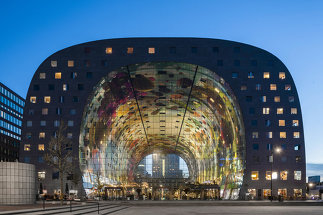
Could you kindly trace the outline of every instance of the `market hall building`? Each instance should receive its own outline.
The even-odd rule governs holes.
[[[95,183],[95,177],[99,175],[101,181],[107,187],[133,183],[137,166],[145,156],[156,153],[179,155],[188,165],[190,183],[218,186],[221,198],[230,199],[244,198],[247,194],[250,198],[265,199],[273,192],[273,196],[281,195],[287,198],[300,198],[305,196],[305,151],[303,127],[300,103],[296,88],[290,72],[278,58],[266,51],[250,45],[225,40],[196,38],[126,38],[95,41],[72,46],[59,51],[48,57],[39,67],[32,78],[27,95],[23,121],[22,142],[19,161],[35,164],[39,179],[46,191],[50,193],[59,190],[56,170],[49,167],[44,160],[49,141],[63,120],[67,126],[66,135],[74,144],[66,150],[72,150],[73,156],[78,158],[77,164],[83,176],[83,186],[76,188],[67,180],[71,189],[86,189],[88,194]]]

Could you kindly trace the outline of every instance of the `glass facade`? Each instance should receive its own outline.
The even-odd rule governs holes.
[[[195,183],[214,183],[220,186],[222,197],[227,198],[236,198],[242,182],[245,159],[245,150],[244,129],[238,104],[232,92],[222,78],[205,68],[190,64],[165,62],[163,63],[148,63],[131,65],[112,72],[102,79],[95,88],[89,102],[85,108],[81,127],[80,140],[80,162],[85,188],[92,188],[98,176],[105,185],[130,184],[134,179],[134,172],[141,160],[147,155],[160,152],[166,154],[177,154],[186,162],[189,172],[189,179]]]

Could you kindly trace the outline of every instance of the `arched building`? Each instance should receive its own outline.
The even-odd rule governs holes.
[[[67,135],[74,143],[70,149],[78,160],[85,184],[90,184],[95,174],[99,173],[104,184],[118,184],[132,181],[134,169],[144,156],[157,152],[168,154],[177,154],[183,158],[188,165],[191,182],[206,184],[214,183],[220,186],[222,198],[236,199],[248,193],[256,198],[266,198],[272,189],[275,196],[279,194],[288,197],[300,197],[305,195],[305,147],[301,109],[295,84],[289,71],[279,59],[268,52],[253,46],[225,40],[194,38],[127,38],[103,40],[85,43],[66,48],[48,57],[38,68],[31,82],[26,99],[22,137],[21,161],[35,164],[41,180],[49,193],[57,188],[57,173],[46,165],[43,157],[50,139],[54,135],[61,119],[67,123]]]

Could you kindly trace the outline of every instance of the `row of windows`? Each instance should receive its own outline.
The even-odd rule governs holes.
[[[21,135],[21,129],[17,127],[2,120],[0,120],[0,127],[4,128],[19,135]]]
[[[0,102],[4,104],[14,110],[21,114],[23,114],[23,108],[22,108],[13,102],[3,96],[0,95]]]
[[[284,80],[286,77],[285,72],[279,72],[278,77],[280,80]],[[270,79],[270,72],[263,72],[263,78],[266,79]],[[249,79],[253,79],[255,76],[254,72],[248,72],[247,78],[248,77]],[[237,78],[239,77],[239,73],[237,72],[232,72],[232,78]]]
[[[291,125],[293,127],[298,127],[299,125],[299,120],[291,120],[291,124],[286,124],[286,120],[278,120],[278,125],[279,127],[283,127],[287,125],[287,126]],[[251,126],[258,126],[258,120],[251,120]],[[265,120],[265,126],[268,127],[271,125],[271,121],[269,120]]]
[[[274,102],[277,103],[281,102],[281,97],[279,96],[274,96],[273,99]],[[260,96],[259,98],[261,102],[266,103],[267,101],[267,96]],[[245,99],[246,102],[251,102],[253,101],[253,97],[251,96],[246,96]],[[292,102],[296,101],[295,100],[293,96],[289,96],[288,98],[288,102],[292,103]]]
[[[0,111],[0,117],[9,121],[21,127],[22,125],[22,121],[14,117],[10,114],[7,113],[3,111]]]
[[[10,132],[0,129],[0,133],[10,137],[14,138],[18,140],[21,140],[21,137],[11,133],[12,132]]]
[[[9,91],[4,88],[5,87],[0,86],[0,92],[4,95],[12,100],[18,104],[23,107],[25,104],[25,102]]]
[[[69,127],[73,127],[74,125],[74,121],[72,120],[68,120],[67,125]],[[58,127],[60,126],[60,122],[59,120],[55,120],[53,123],[54,127]],[[33,123],[32,121],[27,121],[27,127],[32,127]],[[42,126],[46,126],[46,121],[40,121],[40,125]]]
[[[275,84],[270,84],[269,86],[269,90],[272,91],[276,91],[277,89],[277,85]],[[285,84],[283,88],[283,90],[287,91],[291,91],[291,85],[289,84]],[[258,91],[260,91],[262,89],[262,85],[260,84],[256,84],[255,86],[255,90]],[[241,85],[241,91],[246,91],[247,89],[247,85]]]
[[[62,79],[62,72],[55,72],[53,75],[54,79]],[[76,72],[70,72],[70,78],[72,79],[76,79],[78,77],[78,73]],[[46,73],[42,72],[40,73],[39,74],[39,79],[46,79]],[[93,77],[93,73],[91,72],[86,72],[86,78],[92,79],[91,78]],[[51,86],[49,84],[49,90],[51,90]],[[34,86],[34,90],[38,90],[37,89],[37,88],[35,89],[35,88]]]
[[[48,110],[49,112],[48,108],[42,108],[41,113],[43,115],[48,115]],[[62,113],[62,108],[56,108],[56,113],[57,115],[61,115]],[[76,114],[76,110],[74,109],[70,109],[69,112],[70,115],[74,115]],[[28,114],[30,115],[34,115],[34,111],[35,112],[33,109],[29,109]],[[41,126],[46,126],[46,121],[42,121],[40,122]]]
[[[6,106],[0,103],[0,107],[4,110],[7,110],[5,111],[9,112],[14,115],[22,119],[23,117],[24,116],[14,111],[10,108],[9,108]]]
[[[283,139],[287,138],[287,133],[285,132],[279,132],[279,137]],[[268,138],[273,138],[273,132],[269,131],[271,132],[265,132],[265,136]],[[252,132],[252,138],[255,139],[259,138],[259,132]],[[293,138],[300,138],[300,132],[293,132]]]
[[[294,144],[293,149],[296,151],[300,150],[301,146],[300,144]],[[283,144],[285,143],[281,144],[279,148],[283,150],[287,150],[287,144]],[[253,149],[255,150],[259,150],[259,145],[258,143],[254,143],[253,145]],[[267,144],[266,149],[268,150],[272,150],[273,148],[273,144],[269,144],[271,143]]]
[[[257,190],[254,188],[250,188],[252,189],[248,189],[249,197],[250,199],[254,199],[259,198],[259,197],[261,194],[261,189],[258,189],[258,196],[257,194]],[[277,193],[278,195],[284,197],[285,199],[289,196],[287,196],[287,189],[285,188],[281,188],[276,190],[278,191]],[[293,189],[293,197],[296,198],[302,198],[302,189]],[[262,190],[263,194],[264,199],[265,198],[269,198],[271,195],[271,189],[264,189]],[[290,196],[288,197],[290,198],[292,197]]]
[[[51,101],[51,97],[49,96],[44,96],[43,99],[44,103],[50,103]],[[35,96],[30,96],[30,103],[35,103],[33,104],[37,103],[37,97]],[[65,97],[63,96],[59,96],[59,101],[60,103],[64,103],[65,99]],[[72,99],[73,102],[79,102],[79,97],[77,96],[73,96]]]
[[[44,132],[39,132],[39,136],[38,134],[39,139],[45,139],[46,137],[46,133]],[[26,132],[26,137],[27,139],[31,139],[32,135],[29,131],[27,134]],[[71,133],[67,133],[67,138],[71,139],[72,137],[73,139],[73,134]],[[55,133],[54,131],[53,136],[56,137],[56,132]]]
[[[278,179],[278,172],[272,172],[271,174],[271,171],[266,171],[265,175],[265,179],[267,180],[271,180],[271,179],[275,180]],[[282,171],[280,171],[279,178],[281,180],[287,180],[288,178],[288,171],[286,170]],[[300,171],[294,171],[293,177],[294,175],[294,180],[301,180],[302,174],[302,172]],[[252,171],[251,174],[251,179],[254,180],[259,180],[259,171]]]
[[[276,109],[276,114],[280,115],[283,114],[284,114],[284,108],[281,107]],[[268,107],[264,107],[262,112],[263,112],[264,115],[266,115],[270,114],[270,108]],[[297,114],[297,108],[290,108],[290,114],[295,115]]]

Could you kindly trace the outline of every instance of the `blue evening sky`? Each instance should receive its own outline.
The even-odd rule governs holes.
[[[21,95],[25,97],[32,77],[37,68],[46,57],[61,49],[76,44],[100,39],[130,37],[203,37],[224,39],[247,43],[264,49],[272,53],[282,60],[290,71],[297,86],[302,108],[305,132],[307,162],[316,163],[323,163],[322,149],[323,121],[323,1],[305,0],[255,1],[239,0],[198,0],[194,1],[188,0],[110,0],[87,0],[54,0],[27,0],[0,0],[0,81]]]

